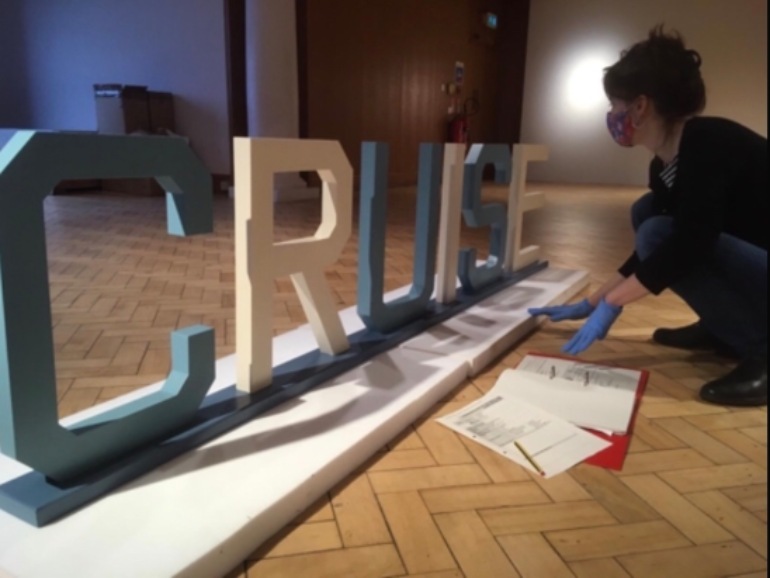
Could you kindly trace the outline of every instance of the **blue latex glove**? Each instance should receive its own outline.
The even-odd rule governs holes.
[[[544,315],[548,317],[551,321],[573,320],[584,319],[590,316],[595,308],[585,299],[579,303],[538,308],[529,308],[528,313],[533,316]]]
[[[601,340],[605,338],[610,328],[624,309],[620,306],[614,306],[607,303],[602,299],[594,311],[590,316],[583,326],[562,349],[563,352],[572,355],[576,355],[584,351],[596,340]]]

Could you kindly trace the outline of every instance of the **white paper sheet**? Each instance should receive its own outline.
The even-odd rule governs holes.
[[[532,405],[499,390],[495,387],[487,394],[459,411],[437,418],[438,422],[518,463],[533,472],[540,473],[549,478],[568,469],[609,446],[608,442]],[[517,447],[515,441],[523,448],[536,463],[542,471],[538,471]]]
[[[518,371],[524,371],[551,378],[559,378],[571,381],[614,389],[628,392],[634,396],[643,372],[564,359],[535,355],[526,355],[517,367]]]
[[[504,371],[496,385],[500,389],[549,412],[578,426],[609,433],[627,433],[635,402],[635,394],[642,372],[528,354],[515,370],[511,369]]]

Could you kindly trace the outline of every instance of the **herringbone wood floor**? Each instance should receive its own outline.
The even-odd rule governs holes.
[[[767,537],[767,409],[734,410],[700,403],[695,393],[703,381],[723,373],[730,362],[707,355],[670,350],[649,342],[654,327],[687,324],[694,317],[675,296],[668,294],[629,305],[609,337],[584,355],[588,359],[651,370],[651,379],[639,416],[629,458],[622,473],[583,465],[546,482],[433,422],[433,417],[457,408],[487,391],[504,368],[516,365],[526,351],[557,352],[577,324],[546,325],[474,379],[469,380],[267,544],[256,549],[228,578],[285,577],[534,577],[766,577]],[[234,353],[233,233],[231,200],[217,199],[214,234],[182,240],[165,235],[164,199],[92,195],[49,197],[46,212],[60,410],[62,416],[164,378],[169,366],[168,333],[175,328],[201,322],[216,328],[218,357]],[[525,218],[525,242],[542,244],[552,265],[590,270],[594,285],[613,272],[632,246],[627,211],[642,189],[544,185],[548,207]],[[395,189],[390,195],[387,289],[410,283],[414,193]],[[314,201],[278,205],[276,237],[282,240],[308,233],[319,220],[319,206]],[[355,234],[337,265],[327,275],[341,308],[355,304],[356,242]],[[278,334],[306,321],[288,279],[276,281],[274,330]],[[464,243],[484,249],[487,233],[463,232]],[[502,198],[499,190],[486,191],[486,199]]]

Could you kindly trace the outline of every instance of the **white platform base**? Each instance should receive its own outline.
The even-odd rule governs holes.
[[[567,301],[588,284],[586,273],[549,268],[467,310],[454,318],[322,386],[169,463],[79,511],[43,528],[36,528],[0,511],[0,574],[26,578],[78,577],[89,578],[213,577],[223,575],[417,419],[464,380],[535,328],[536,321],[527,315],[526,308]],[[276,365],[317,347],[307,325],[274,339]],[[235,360],[232,356],[217,361],[216,391],[235,382]],[[157,384],[69,418],[74,422],[146,393]],[[0,455],[0,484],[29,470]],[[353,308],[341,312],[347,334],[364,328]],[[406,289],[388,295],[388,300],[405,293]]]

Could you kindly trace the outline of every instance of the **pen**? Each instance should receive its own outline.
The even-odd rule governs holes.
[[[515,446],[532,466],[536,470],[539,475],[545,476],[545,472],[534,459],[523,447],[518,441],[514,441]]]

